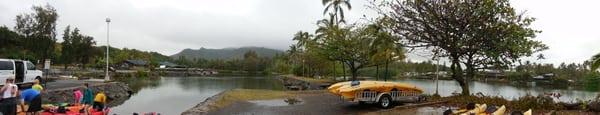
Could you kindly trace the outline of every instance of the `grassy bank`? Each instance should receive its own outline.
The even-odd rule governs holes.
[[[251,89],[234,89],[224,92],[222,96],[217,99],[215,105],[213,105],[217,108],[221,108],[231,104],[237,101],[259,100],[261,100],[274,99],[292,97],[295,95],[284,91],[265,90]]]
[[[316,82],[317,83],[336,83],[331,79],[319,79],[315,78],[303,77],[291,75],[284,75],[284,77],[287,77],[303,81],[314,83]]]

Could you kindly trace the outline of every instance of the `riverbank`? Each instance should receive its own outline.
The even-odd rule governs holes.
[[[277,77],[281,82],[283,82],[285,88],[289,90],[318,90],[325,89],[332,84],[336,82],[330,79],[320,79],[304,77],[300,77],[292,75],[282,75]]]
[[[88,83],[94,94],[100,91],[104,91],[108,99],[109,100],[107,104],[109,107],[122,104],[130,95],[132,93],[131,90],[127,84],[120,82],[107,82],[109,83],[94,81],[72,80],[56,80],[58,81],[49,82],[46,86],[46,91],[42,93],[42,99],[46,103],[74,103],[73,94],[73,90],[78,88],[82,88],[84,83]]]

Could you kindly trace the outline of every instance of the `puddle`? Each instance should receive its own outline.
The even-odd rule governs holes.
[[[289,98],[285,99],[280,99],[266,100],[262,100],[248,101],[251,103],[261,106],[286,106],[302,104],[302,101],[300,99],[292,98]]]

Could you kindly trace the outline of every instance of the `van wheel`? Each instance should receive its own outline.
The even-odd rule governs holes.
[[[382,108],[386,109],[391,107],[392,105],[392,101],[390,96],[386,94],[387,95],[383,95],[379,100],[379,106]]]

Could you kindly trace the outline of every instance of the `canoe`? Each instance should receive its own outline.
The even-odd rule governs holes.
[[[342,86],[337,89],[337,92],[334,91],[334,94],[342,95],[341,96],[346,99],[352,100],[354,99],[357,92],[362,91],[367,91],[365,90],[380,92],[389,92],[393,90],[402,91],[411,91],[417,93],[423,93],[422,89],[416,87],[415,85],[403,83],[393,82],[372,81],[360,81],[360,84],[356,86],[350,86],[350,84],[342,84]]]
[[[339,90],[340,89],[349,87],[353,87],[351,85],[352,82],[351,81],[347,81],[345,82],[341,82],[334,84],[329,87],[328,86],[328,91],[339,96],[341,96],[341,94]],[[360,81],[360,84],[369,84],[378,83],[382,81]]]
[[[504,115],[504,114],[506,110],[506,108],[503,104],[501,107],[496,110],[496,111],[491,114],[493,115]]]
[[[465,115],[478,114],[484,113],[486,108],[487,108],[487,105],[485,104],[480,104],[482,105],[477,104],[475,109],[469,111],[461,114],[461,115]]]
[[[532,115],[532,110],[530,108],[529,110],[523,113],[523,115]]]
[[[338,88],[341,88],[339,87],[350,85],[351,82],[349,81],[345,81],[347,82],[340,82],[332,85],[327,88],[328,91],[334,94],[338,94]]]

